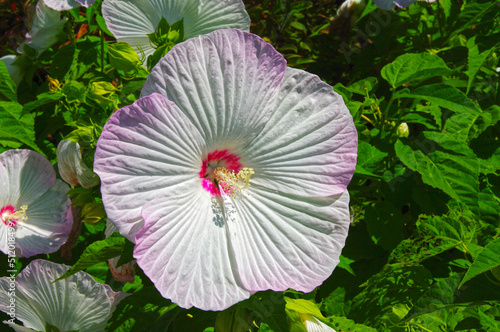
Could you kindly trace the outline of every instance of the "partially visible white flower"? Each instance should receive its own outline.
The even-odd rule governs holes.
[[[60,180],[56,179],[55,172],[49,161],[42,155],[34,151],[21,149],[19,150],[10,150],[0,154],[0,181],[1,185],[0,196],[0,250],[6,254],[15,248],[16,256],[28,257],[39,254],[55,252],[66,241],[71,230],[73,220],[70,205],[70,199],[66,194],[69,190],[68,186]]]
[[[381,9],[387,10],[391,10],[397,6],[398,7],[402,8],[406,8],[412,4],[417,1],[425,1],[429,3],[431,3],[435,1],[436,0],[373,0],[374,4],[375,4]]]
[[[58,145],[57,149],[58,163],[58,169],[60,174],[64,181],[73,186],[80,184],[87,189],[94,187],[99,183],[99,179],[98,175],[89,169],[82,159],[79,143],[67,140],[62,140]]]
[[[366,6],[366,0],[345,0],[342,4],[338,9],[334,18],[331,23],[330,28],[330,33],[340,36],[349,35],[351,30],[355,25],[360,15],[363,11]]]
[[[107,27],[113,34],[119,42],[125,42],[131,45],[141,57],[143,51],[145,58],[153,54],[155,50],[147,35],[155,32],[162,17],[171,25],[183,19],[184,35],[184,40],[220,29],[233,28],[249,31],[250,25],[250,19],[241,0],[159,0],[153,1],[131,0],[104,0],[102,4],[102,11]]]
[[[117,268],[117,264],[121,256],[118,256],[108,260],[108,265],[110,269],[112,275],[115,280],[122,282],[128,282],[132,283],[134,281],[136,260],[135,259],[118,267]],[[118,230],[114,224],[109,221],[109,218],[106,223],[105,234],[106,238],[110,236]]]
[[[302,321],[308,332],[336,332],[334,329],[330,327],[314,316],[310,314],[307,314],[299,313],[300,316]]]
[[[47,6],[57,11],[69,10],[75,8],[82,6],[87,7],[91,6],[95,1],[96,0],[43,0],[46,6]]]
[[[36,6],[36,13],[30,31],[26,34],[24,43],[19,46],[17,50],[19,53],[24,54],[24,45],[28,45],[34,49],[35,49],[38,55],[42,53],[58,41],[58,36],[61,32],[68,18],[61,18],[61,13],[46,6],[43,1],[39,1]]]
[[[23,76],[22,69],[18,66],[14,64],[12,64],[16,61],[17,57],[16,55],[6,55],[0,59],[5,65],[8,71],[11,78],[17,86],[22,80]]]
[[[63,275],[70,267],[41,259],[33,261],[15,277],[15,317],[25,325],[23,326],[7,321],[3,322],[17,331],[44,331],[47,323],[57,328],[61,331],[104,331],[108,320],[119,302],[129,294],[122,292],[114,292],[109,286],[98,283],[86,272],[81,271],[69,277],[54,283],[56,279]],[[13,279],[4,276],[0,281],[0,310],[10,314],[9,306],[13,297],[9,296],[9,289]]]

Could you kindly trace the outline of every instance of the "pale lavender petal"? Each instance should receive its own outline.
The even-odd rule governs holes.
[[[75,0],[83,6],[88,8],[89,7],[93,4],[94,4],[95,0]]]
[[[228,240],[227,226],[223,220],[219,203],[207,192],[202,189],[198,179],[195,179],[176,189],[170,188],[165,195],[154,200],[145,205],[143,211],[145,226],[137,233],[134,254],[138,264],[153,282],[162,295],[184,308],[196,307],[205,310],[222,310],[250,296],[249,292],[242,288],[234,271],[233,256]]]
[[[154,94],[142,98],[130,106],[126,106],[113,114],[104,128],[96,149],[94,169],[101,179],[101,190],[108,218],[116,225],[120,233],[133,242],[136,231],[143,227],[143,220],[141,216],[141,208],[147,202],[161,195],[170,187],[198,177],[202,159],[203,140],[195,128],[177,106],[160,95]]]
[[[77,7],[81,6],[81,2],[74,0],[43,0],[46,6],[52,9],[57,11],[70,10]]]
[[[23,322],[24,326],[39,331],[45,331],[45,326],[47,322],[63,331],[77,330],[82,331],[104,331],[106,324],[117,304],[127,294],[120,292],[115,292],[107,285],[103,285],[97,282],[88,274],[82,271],[60,281],[53,283],[53,281],[64,274],[70,267],[43,260],[34,260],[16,276],[16,318]],[[7,312],[10,301],[8,294],[10,280],[4,276],[0,281],[0,310]]]
[[[254,168],[255,174],[252,178],[253,183],[272,189],[309,197],[318,197],[334,195],[344,192],[354,173],[357,154],[357,133],[351,116],[340,95],[334,92],[331,86],[325,83],[317,76],[298,69],[287,68],[280,91],[276,108],[271,118],[257,138],[246,147],[242,162],[245,166]]]
[[[229,210],[227,225],[230,234],[230,245],[234,252],[237,269],[244,288],[252,292],[270,289],[277,291],[283,291],[289,288],[305,292],[310,292],[328,278],[339,261],[339,257],[346,239],[350,222],[348,202],[349,196],[347,191],[340,195],[321,198],[306,198],[298,196],[281,194],[263,187],[252,186],[247,195],[238,200],[231,200],[231,204],[226,204],[224,209]]]
[[[262,129],[274,110],[279,89],[286,67],[285,59],[272,47],[258,36],[234,29],[216,31],[187,41],[176,46],[153,68],[142,90],[143,96],[156,92],[162,94],[174,102],[187,116],[202,135],[210,149],[243,146],[258,134]]]
[[[16,229],[16,245],[19,256],[28,257],[42,253],[51,253],[57,251],[67,240],[72,228],[73,218],[71,211],[71,202],[67,194],[69,187],[60,180],[56,180],[55,184],[41,196],[29,204],[26,214],[28,218],[26,222],[18,222]]]
[[[8,205],[19,207],[23,205],[29,205],[35,200],[46,192],[56,181],[55,172],[49,161],[41,154],[31,150],[18,149],[20,150],[8,150],[0,155],[0,176],[2,179],[2,189],[0,192],[0,203],[1,207]]]

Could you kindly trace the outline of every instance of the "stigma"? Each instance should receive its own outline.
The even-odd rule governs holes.
[[[214,171],[214,177],[218,185],[223,192],[230,197],[239,199],[243,197],[242,191],[250,186],[250,177],[255,173],[253,169],[245,167],[238,172],[237,173],[233,170],[229,170],[223,167],[217,167]]]
[[[27,211],[28,207],[27,205],[23,205],[20,209],[16,211],[16,210],[12,205],[8,205],[1,208],[0,213],[0,217],[2,221],[6,226],[10,226],[11,227],[16,226],[18,222],[25,222],[28,220]]]

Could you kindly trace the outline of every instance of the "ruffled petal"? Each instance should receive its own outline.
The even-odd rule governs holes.
[[[272,46],[256,35],[233,29],[217,31],[191,39],[174,47],[152,70],[142,90],[143,95],[158,92],[174,102],[187,116],[202,135],[211,150],[245,145],[260,132],[270,117],[274,109],[279,89],[286,67],[286,61]]]
[[[340,194],[345,191],[354,173],[357,153],[357,133],[351,116],[340,95],[334,92],[331,86],[325,83],[317,76],[298,69],[287,68],[279,94],[276,109],[271,118],[257,138],[248,145],[242,157],[242,164],[255,169],[255,176],[251,178],[253,183],[284,192],[310,197],[321,197]]]
[[[229,219],[226,223],[229,229],[230,245],[233,249],[240,279],[245,289],[254,292],[269,289],[281,291],[291,288],[299,291],[310,292],[328,278],[339,261],[339,257],[347,236],[349,224],[349,196],[347,191],[340,195],[322,198],[308,198],[292,195],[286,195],[258,186],[252,186],[244,197],[238,200],[229,199],[225,207],[228,212]]]
[[[160,195],[170,187],[194,178],[199,178],[198,173],[201,166],[203,141],[197,130],[175,104],[157,93],[140,99],[132,105],[124,107],[113,114],[104,128],[96,149],[94,169],[101,179],[101,191],[108,218],[116,225],[120,233],[133,242],[136,232],[144,225],[140,210],[145,203]]]
[[[103,331],[116,305],[127,294],[113,292],[109,286],[98,283],[88,274],[84,272],[80,272],[55,283],[52,282],[60,276],[70,268],[67,266],[42,260],[34,260],[16,277],[16,318],[23,322],[25,327],[34,329],[38,331],[44,331],[46,322],[57,327],[61,330],[66,331],[76,330],[83,331]],[[9,287],[9,278],[0,278],[0,310],[6,312],[9,301],[8,291]]]
[[[69,190],[68,186],[60,180],[56,180],[56,183],[45,193],[33,202],[29,204],[26,214],[28,218],[26,222],[18,222],[16,229],[16,245],[19,256],[28,257],[42,253],[51,253],[57,251],[61,245],[65,243],[70,233],[73,222],[73,217],[71,211],[71,203],[69,197],[66,195]]]
[[[233,257],[228,241],[227,226],[223,219],[219,203],[216,198],[201,188],[200,182],[196,179],[175,190],[170,188],[166,196],[159,197],[144,206],[143,213],[146,226],[137,233],[134,254],[138,264],[153,282],[162,295],[184,308],[197,307],[204,310],[222,310],[250,296],[250,293],[242,288],[234,271]]]
[[[2,179],[2,189],[0,192],[0,204],[2,207],[6,205],[12,205],[18,208],[23,205],[29,205],[35,200],[45,193],[55,182],[55,172],[50,163],[43,155],[34,151],[20,149],[18,150],[8,150],[0,155],[0,176]]]
[[[37,2],[35,16],[31,30],[25,35],[25,42],[18,47],[17,52],[24,54],[23,46],[26,44],[33,48],[40,54],[57,42],[58,37],[62,30],[68,18],[61,18],[61,13],[46,6],[42,0]]]

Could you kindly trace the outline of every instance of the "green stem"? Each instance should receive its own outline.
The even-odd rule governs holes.
[[[100,56],[101,64],[101,72],[104,73],[104,36],[102,31],[101,29],[99,30],[101,41],[101,52]]]

